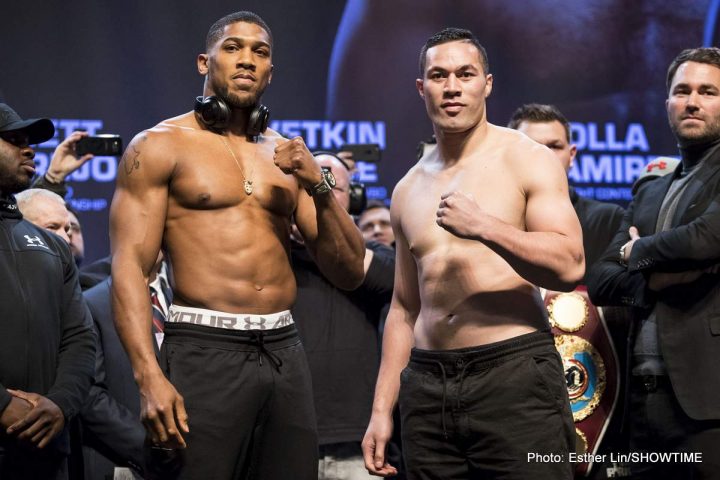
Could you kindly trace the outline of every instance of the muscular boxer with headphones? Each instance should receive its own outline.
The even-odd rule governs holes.
[[[345,210],[331,194],[332,175],[324,174],[300,137],[288,141],[267,127],[267,110],[259,100],[272,77],[272,34],[263,20],[251,12],[236,12],[217,21],[207,35],[206,52],[197,57],[198,72],[205,77],[203,96],[196,100],[195,111],[165,121],[135,137],[126,150],[118,172],[117,187],[111,210],[111,238],[113,250],[113,300],[118,330],[130,358],[141,393],[142,414],[151,444],[156,448],[182,450],[179,479],[212,478],[317,479],[317,437],[308,366],[290,312],[296,293],[295,280],[288,259],[290,221],[293,217],[322,273],[340,288],[353,289],[363,280],[363,239]],[[151,307],[145,281],[161,246],[172,264],[174,303],[169,310],[160,364],[155,360],[151,335]]]

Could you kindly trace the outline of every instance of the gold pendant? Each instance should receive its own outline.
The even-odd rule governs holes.
[[[244,183],[244,190],[247,195],[251,195],[253,191],[253,188],[252,181],[248,180],[245,180]]]

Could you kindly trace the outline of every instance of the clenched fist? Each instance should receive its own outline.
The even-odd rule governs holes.
[[[497,220],[496,218],[484,212],[473,196],[460,192],[455,191],[450,193],[443,194],[436,215],[437,217],[436,221],[438,225],[459,238],[470,239],[477,239],[481,238],[484,232],[490,231]]]
[[[279,168],[286,174],[293,174],[297,179],[302,187],[308,189],[318,184],[322,179],[322,175],[320,167],[300,136],[292,139],[279,145],[275,148],[274,161],[275,165]]]

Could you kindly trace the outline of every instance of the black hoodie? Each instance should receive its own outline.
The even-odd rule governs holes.
[[[59,237],[23,219],[13,198],[0,198],[0,412],[4,410],[11,400],[11,395],[6,389],[17,389],[42,395],[54,402],[64,414],[66,422],[76,414],[83,404],[93,379],[95,354],[95,336],[92,326],[92,320],[81,293],[77,271],[68,245]],[[13,438],[2,435],[0,439],[0,451],[7,442],[14,442]],[[61,435],[54,444],[62,450],[66,435]]]

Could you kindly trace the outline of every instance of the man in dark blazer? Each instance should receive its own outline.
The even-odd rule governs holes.
[[[96,377],[88,399],[80,412],[84,474],[86,480],[102,480],[113,473],[115,466],[129,467],[138,472],[142,471],[145,431],[140,419],[140,405],[139,392],[134,380],[132,368],[115,329],[110,302],[110,278],[83,293],[91,312],[98,337],[98,348],[96,358]]]
[[[96,358],[95,383],[91,388],[89,396],[80,413],[84,475],[85,480],[103,480],[112,476],[116,467],[130,468],[135,475],[147,475],[147,451],[144,447],[146,432],[140,420],[140,398],[130,362],[117,333],[113,319],[110,297],[110,277],[106,279],[83,293],[92,315],[98,338],[98,346]],[[159,295],[158,307],[164,315],[171,300],[164,265],[160,256],[150,279],[150,289]],[[155,353],[159,355],[161,332],[154,321],[153,326],[156,342]]]
[[[634,455],[633,478],[671,479],[720,478],[720,277],[717,272],[720,261],[720,48],[700,48],[683,51],[669,66],[667,81],[669,94],[666,103],[669,122],[679,144],[682,161],[675,173],[642,183],[625,215],[621,226],[602,258],[588,274],[588,288],[592,301],[598,305],[625,305],[633,307],[634,314],[629,343],[629,400],[625,418],[630,437],[630,451]],[[670,452],[674,455],[661,462],[656,457],[642,458],[642,453]]]

